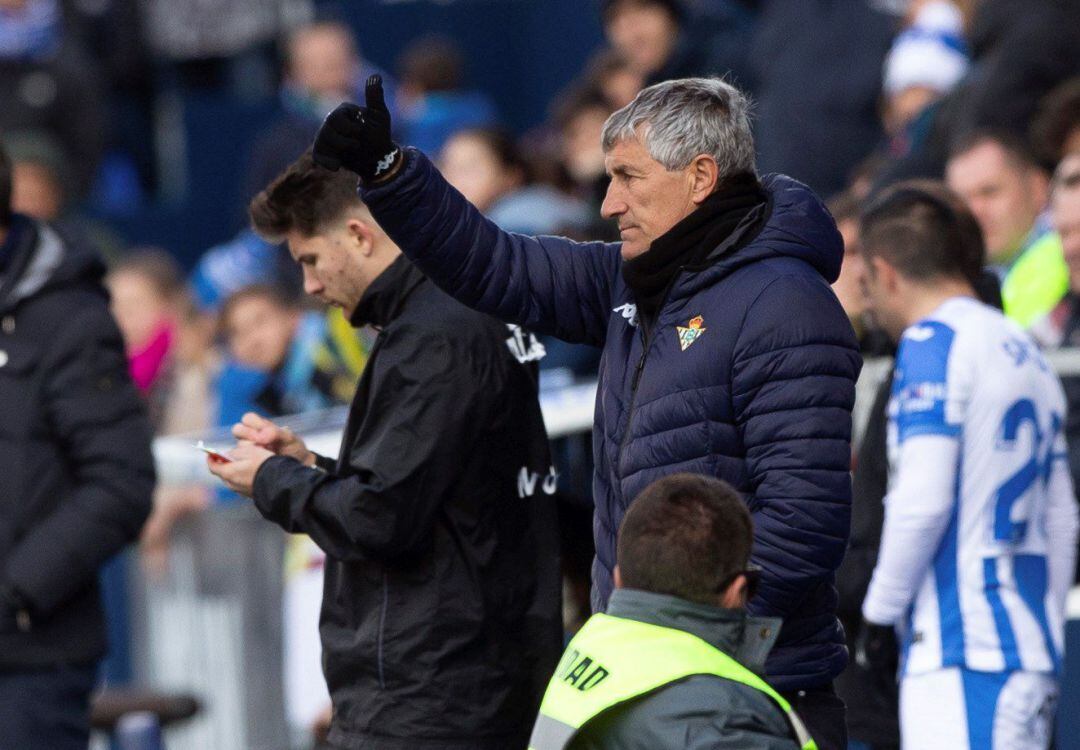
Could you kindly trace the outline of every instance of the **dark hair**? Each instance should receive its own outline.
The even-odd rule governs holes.
[[[617,559],[623,585],[630,588],[674,596],[694,602],[716,605],[732,576],[746,569],[752,545],[752,523],[745,504],[733,488],[721,480],[701,475],[681,473],[662,478],[646,487],[631,504],[621,524],[617,545]]]
[[[12,191],[12,166],[10,161],[2,144],[0,144],[0,227],[5,229],[10,226],[12,215],[11,203]]]
[[[1038,169],[1042,168],[1027,142],[1010,131],[990,128],[968,130],[962,133],[951,144],[948,157],[950,161],[969,152],[982,145],[989,143],[1000,147],[1018,169]]]
[[[975,218],[962,201],[941,182],[929,180],[910,180],[891,186],[874,199],[861,215],[861,251],[869,257],[882,257],[908,278],[919,280],[947,277],[961,278],[976,286],[980,283],[985,261],[985,249],[981,230]]]
[[[593,110],[603,110],[608,116],[614,111],[612,106],[605,98],[602,92],[597,86],[588,83],[575,85],[563,91],[553,104],[551,108],[551,117],[560,131],[565,131],[576,118],[583,113]]]
[[[163,249],[155,247],[134,248],[112,265],[109,270],[110,275],[122,273],[132,273],[147,280],[162,298],[173,300],[181,299],[185,286],[184,274],[180,265],[172,255]]]
[[[340,218],[348,208],[363,205],[357,193],[357,178],[347,170],[330,171],[316,165],[309,150],[292,164],[265,189],[253,198],[249,206],[249,215],[253,229],[270,242],[280,242],[287,233],[294,230],[307,237],[315,235],[328,224]]]
[[[1073,130],[1080,128],[1080,76],[1075,76],[1060,84],[1041,99],[1038,110],[1031,127],[1031,138],[1040,158],[1052,166],[1065,156],[1063,152],[1066,142]]]
[[[402,84],[410,85],[424,92],[450,91],[460,87],[464,65],[464,59],[459,47],[451,38],[436,34],[422,37],[412,42],[398,58],[397,67],[398,77]]]

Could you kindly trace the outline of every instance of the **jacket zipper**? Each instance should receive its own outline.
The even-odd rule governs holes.
[[[643,319],[639,317],[639,326],[641,326],[642,352],[635,369],[631,383],[630,404],[626,426],[619,448],[616,467],[621,475],[623,462],[636,410],[636,394],[644,368],[648,352],[658,327],[660,316],[674,282],[686,268],[683,267],[674,275],[665,288],[656,312],[655,318],[647,334],[643,328]]]

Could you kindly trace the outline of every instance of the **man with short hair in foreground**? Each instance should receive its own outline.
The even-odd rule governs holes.
[[[324,670],[334,709],[328,741],[332,747],[392,750],[500,750],[524,746],[543,686],[557,659],[560,644],[559,573],[553,497],[555,485],[537,393],[536,362],[544,353],[534,337],[457,304],[423,276],[371,218],[347,173],[330,173],[304,155],[253,201],[250,212],[255,229],[268,238],[284,238],[303,271],[305,292],[342,310],[354,326],[372,325],[379,333],[355,393],[338,460],[316,456],[291,432],[251,413],[232,429],[240,444],[230,452],[231,462],[210,462],[210,468],[232,490],[253,498],[259,513],[288,531],[308,534],[327,554],[320,628]]]
[[[661,479],[648,486],[629,507],[618,534],[615,586],[606,614],[594,615],[571,642],[550,683],[530,743],[530,750],[620,750],[710,749],[810,750],[817,747],[788,703],[759,677],[779,630],[779,619],[750,617],[744,608],[756,585],[758,571],[749,565],[753,524],[743,501],[727,482],[686,472]]]

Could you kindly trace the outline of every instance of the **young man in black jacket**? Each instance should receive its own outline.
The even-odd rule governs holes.
[[[415,269],[373,220],[357,196],[355,178],[321,169],[306,154],[255,199],[251,207],[252,224],[263,236],[285,240],[303,270],[306,293],[342,308],[354,326],[371,325],[380,331],[357,390],[337,461],[314,455],[294,435],[251,413],[233,431],[240,442],[229,463],[209,464],[230,488],[252,497],[261,513],[288,531],[307,533],[328,553],[321,624],[325,672],[334,707],[329,740],[334,747],[391,750],[491,750],[524,747],[542,689],[554,666],[560,648],[559,585],[553,500],[555,486],[537,394],[535,362],[544,354],[534,336],[455,303]]]
[[[150,425],[129,375],[120,332],[108,311],[107,295],[101,282],[105,269],[97,257],[68,243],[49,227],[10,212],[11,169],[0,151],[0,750],[63,750],[87,747],[89,740],[89,697],[96,678],[96,664],[106,651],[105,626],[97,584],[98,568],[137,536],[151,508],[154,477]]]

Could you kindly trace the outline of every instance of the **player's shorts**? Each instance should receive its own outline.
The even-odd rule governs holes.
[[[920,674],[903,676],[900,686],[900,719],[902,746],[905,750],[1044,750],[1049,747],[1059,690],[1056,678],[1052,674],[1019,671],[1007,672],[978,672],[955,667]]]

